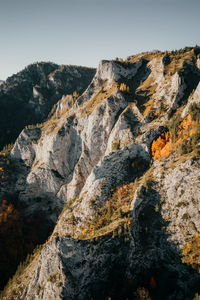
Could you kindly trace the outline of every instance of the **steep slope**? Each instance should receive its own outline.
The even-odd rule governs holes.
[[[50,119],[36,128],[22,130],[12,150],[7,157],[2,157],[1,199],[9,198],[9,203],[18,208],[23,216],[28,219],[36,216],[40,213],[48,225],[44,233],[45,239],[53,231],[46,242],[19,269],[2,294],[2,299],[133,299],[192,299],[199,292],[200,282],[199,238],[200,234],[199,207],[200,124],[199,83],[200,79],[199,60],[200,49],[196,47],[173,52],[144,53],[130,57],[125,61],[101,61],[92,82],[84,93],[75,100],[68,96],[63,98],[58,102]],[[14,169],[11,176],[9,172],[10,168]],[[13,195],[17,195],[15,201],[12,200]]]
[[[45,120],[54,104],[64,95],[71,94],[76,90],[80,95],[85,90],[95,74],[95,69],[76,66],[67,66],[50,63],[41,62],[30,65],[20,72],[10,77],[0,85],[0,149],[7,144],[14,142],[22,129],[27,125],[39,123]]]

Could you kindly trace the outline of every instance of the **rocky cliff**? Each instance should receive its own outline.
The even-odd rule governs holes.
[[[59,65],[52,63],[41,62],[30,65],[20,72],[10,77],[5,81],[0,83],[0,149],[7,144],[13,143],[21,131],[25,126],[40,123],[46,119],[54,104],[64,95],[71,94],[75,91],[80,94],[87,88],[95,73],[95,69],[76,66]]]
[[[162,52],[144,53],[130,57],[125,60],[101,61],[92,82],[81,96],[74,99],[70,96],[64,97],[58,102],[50,118],[36,128],[24,129],[17,139],[12,150],[5,157],[2,152],[1,162],[2,166],[1,199],[6,199],[12,208],[12,213],[7,210],[9,206],[2,202],[2,218],[7,214],[8,219],[17,208],[26,221],[21,231],[24,237],[29,219],[34,227],[38,222],[35,217],[40,215],[43,235],[38,234],[41,240],[47,239],[18,269],[14,277],[8,283],[1,295],[1,299],[79,299],[181,299],[197,299],[200,287],[200,263],[199,246],[200,242],[199,201],[200,191],[199,170],[200,140],[199,83],[200,79],[199,60],[200,48],[196,47],[172,52]],[[2,224],[8,224],[2,219]]]

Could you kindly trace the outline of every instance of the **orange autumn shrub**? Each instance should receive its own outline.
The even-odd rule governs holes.
[[[197,121],[193,120],[191,114],[188,114],[188,115],[181,123],[177,124],[175,128],[171,128],[171,130],[173,131],[164,133],[155,140],[153,141],[151,149],[152,151],[152,156],[154,160],[159,158],[168,156],[171,154],[172,150],[177,148],[177,145],[179,150],[178,151],[182,154],[191,152],[194,148],[194,143],[195,145],[194,139],[198,140],[200,135],[199,130],[199,124]]]
[[[194,236],[193,236],[191,241],[188,242],[184,245],[183,252],[182,262],[187,264],[193,267],[194,268],[200,268],[200,233],[198,232],[196,232]]]
[[[158,139],[153,141],[152,146],[152,153],[153,159],[157,159],[164,156],[169,156],[171,152],[172,146],[172,144],[170,140],[170,136],[171,136],[170,132],[166,132],[162,134]]]
[[[188,139],[187,138],[192,136],[195,132],[196,122],[192,120],[192,118],[190,114],[189,114],[186,119],[182,121],[177,132],[178,140],[176,141],[176,145],[177,144],[181,143],[184,139]]]
[[[116,189],[117,197],[119,202],[121,201],[125,201],[123,200],[128,198],[129,196],[130,198],[130,194],[133,190],[133,184],[129,183],[130,184],[125,184],[121,186],[118,186]]]

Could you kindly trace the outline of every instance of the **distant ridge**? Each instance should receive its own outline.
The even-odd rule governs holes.
[[[28,66],[21,71],[9,77],[3,82],[0,81],[0,150],[7,144],[14,142],[21,131],[25,126],[43,122],[47,117],[53,106],[57,101],[61,99],[63,95],[71,94],[76,90],[80,94],[87,88],[95,73],[96,69],[78,66],[64,65],[60,65],[50,62],[38,62]]]

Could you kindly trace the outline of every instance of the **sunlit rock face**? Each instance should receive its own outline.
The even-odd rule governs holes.
[[[25,129],[21,132],[8,156],[11,164],[18,164],[12,183],[12,192],[18,195],[17,201],[25,216],[37,215],[41,211],[51,226],[51,234],[46,236],[47,241],[34,255],[21,273],[17,274],[4,293],[4,299],[12,299],[16,294],[17,299],[82,299],[193,299],[199,288],[200,283],[198,242],[200,230],[199,217],[199,196],[200,192],[199,179],[199,102],[198,98],[200,74],[198,64],[198,49],[187,48],[176,52],[163,53],[159,52],[145,53],[129,57],[126,61],[117,60],[100,62],[93,79],[83,94],[79,97],[65,96],[56,104],[54,114],[44,123],[34,128]],[[34,88],[34,98],[40,97],[40,89]],[[49,81],[55,82],[51,74]],[[6,176],[7,186],[11,185]],[[190,106],[196,102],[196,108]],[[188,80],[192,75],[193,81]]]

